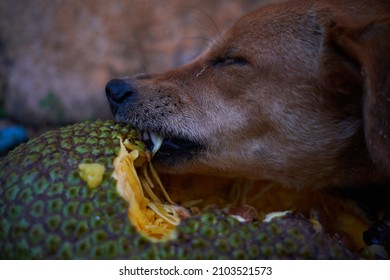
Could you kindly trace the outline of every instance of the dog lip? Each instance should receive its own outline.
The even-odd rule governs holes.
[[[156,153],[153,158],[156,160],[160,160],[168,158],[172,158],[181,157],[189,158],[192,156],[194,156],[201,146],[199,143],[187,139],[179,138],[164,138],[164,139],[160,148]]]
[[[171,165],[183,159],[187,160],[191,158],[196,155],[198,151],[202,149],[203,146],[198,142],[187,138],[178,136],[174,136],[171,134],[164,134],[148,130],[138,129],[138,139],[142,140],[145,144],[147,149],[152,152],[154,162],[159,162],[165,165],[166,164]]]
[[[182,154],[188,154],[188,155],[192,154],[194,150],[201,146],[194,141],[189,140],[182,137],[166,136],[164,137],[157,133],[153,132],[142,132],[142,139],[145,143],[147,147],[155,156],[160,158],[165,157]]]

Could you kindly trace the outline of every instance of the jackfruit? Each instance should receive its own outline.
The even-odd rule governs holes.
[[[127,215],[128,205],[116,189],[116,181],[112,176],[114,169],[113,163],[120,149],[120,137],[134,139],[138,136],[136,130],[129,126],[108,121],[97,121],[81,123],[45,133],[16,148],[0,161],[0,259],[7,259],[352,259],[357,257],[349,250],[340,245],[339,241],[317,227],[309,220],[300,214],[286,213],[264,222],[257,220],[250,222],[242,222],[217,207],[210,207],[193,216],[183,219],[175,229],[175,237],[158,243],[139,233]],[[84,163],[104,165],[102,178],[93,189],[80,177],[79,165]]]
[[[105,168],[103,165],[95,163],[83,163],[79,165],[80,177],[86,182],[90,188],[95,188],[100,185],[103,179],[103,175],[105,170]]]

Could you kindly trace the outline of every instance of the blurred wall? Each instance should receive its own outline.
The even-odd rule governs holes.
[[[8,117],[20,123],[40,125],[71,123],[87,119],[112,118],[104,92],[104,87],[107,81],[114,77],[130,75],[140,72],[159,72],[187,62],[194,58],[207,46],[211,39],[228,27],[233,21],[248,11],[272,1],[260,0],[190,0],[186,1],[174,0],[161,1],[157,0],[118,0],[114,1],[92,0],[27,0],[23,1],[1,0],[0,6],[0,102]]]

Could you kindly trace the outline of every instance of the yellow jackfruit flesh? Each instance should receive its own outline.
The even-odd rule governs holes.
[[[81,179],[85,181],[88,185],[91,188],[95,188],[99,186],[103,180],[103,175],[105,171],[105,166],[97,163],[82,163],[80,164],[79,165],[79,172]]]
[[[117,181],[117,189],[120,194],[129,204],[128,215],[132,223],[140,232],[153,239],[168,239],[174,237],[174,227],[180,223],[180,216],[176,210],[180,207],[175,205],[166,192],[158,176],[150,162],[150,156],[147,151],[139,149],[134,145],[130,145],[128,141],[124,143],[120,137],[120,149],[118,157],[114,160],[114,171],[113,176]],[[168,204],[164,203],[157,197],[153,191],[155,185],[160,187]],[[136,171],[136,166],[139,166],[140,173]]]

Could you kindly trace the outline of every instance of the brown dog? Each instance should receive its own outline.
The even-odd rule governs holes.
[[[112,80],[107,84],[106,91],[112,111],[118,121],[130,123],[144,131],[145,140],[150,137],[155,141],[156,133],[164,137],[164,142],[154,158],[155,164],[161,171],[218,174],[271,180],[287,186],[341,186],[367,183],[379,180],[390,174],[390,4],[388,0],[374,1],[348,0],[306,1],[298,0],[269,6],[255,11],[241,18],[202,55],[186,65],[165,73],[153,75],[144,75]]]

